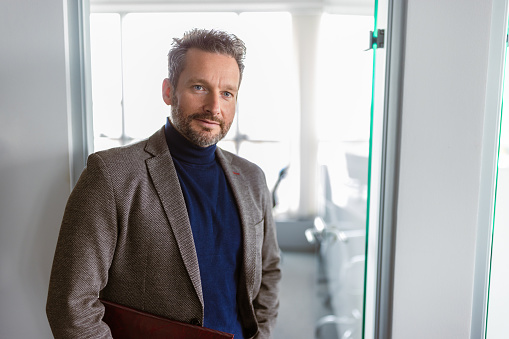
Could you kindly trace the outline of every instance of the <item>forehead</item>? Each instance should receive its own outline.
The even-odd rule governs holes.
[[[225,83],[237,87],[240,79],[240,73],[238,65],[235,59],[228,55],[204,51],[196,48],[192,48],[187,51],[184,67],[180,75],[178,83],[189,81],[191,79],[200,79],[206,81]]]

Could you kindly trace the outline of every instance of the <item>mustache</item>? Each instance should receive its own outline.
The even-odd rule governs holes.
[[[216,122],[222,125],[224,124],[224,120],[220,119],[215,115],[211,113],[195,113],[188,116],[188,119],[204,119]]]

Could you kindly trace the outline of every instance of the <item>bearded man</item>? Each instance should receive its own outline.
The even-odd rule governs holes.
[[[244,66],[245,46],[235,35],[220,31],[195,29],[174,41],[168,56],[169,78],[163,80],[162,96],[165,103],[172,106],[167,124],[146,140],[127,146],[94,153],[89,156],[86,167],[68,200],[60,231],[51,275],[47,306],[47,314],[55,338],[111,338],[110,327],[103,321],[104,307],[99,298],[170,319],[232,333],[238,338],[269,338],[276,319],[278,309],[279,255],[270,196],[262,170],[248,161],[219,148],[215,144],[226,135],[232,123]]]

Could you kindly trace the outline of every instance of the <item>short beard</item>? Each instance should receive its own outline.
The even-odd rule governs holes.
[[[231,127],[231,123],[225,124],[224,120],[219,119],[213,113],[196,113],[186,116],[183,115],[182,109],[178,103],[178,102],[175,96],[173,99],[174,106],[173,104],[171,108],[171,121],[174,127],[187,139],[194,144],[201,147],[207,147],[215,144],[225,137]],[[220,131],[217,135],[212,134],[212,130],[208,128],[204,128],[200,131],[196,131],[191,128],[191,122],[195,119],[205,119],[219,123]]]

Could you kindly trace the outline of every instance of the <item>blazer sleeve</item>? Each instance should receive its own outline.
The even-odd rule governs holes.
[[[114,192],[110,178],[105,164],[99,155],[93,153],[88,159],[87,166],[77,183],[68,200],[62,222],[52,268],[46,310],[48,319],[55,338],[111,338],[111,334],[107,325],[101,320],[104,313],[104,307],[98,299],[99,293],[107,283],[109,269],[115,250],[117,234],[117,217]]]
[[[269,190],[266,188],[264,203],[264,229],[262,251],[262,279],[259,292],[253,301],[253,305],[258,323],[258,333],[255,338],[260,339],[270,338],[272,330],[275,325],[278,312],[279,304],[278,294],[279,290],[279,282],[281,278],[281,274],[279,266],[280,260],[280,254],[279,247],[277,243],[275,222],[274,222],[272,210],[272,202]]]

